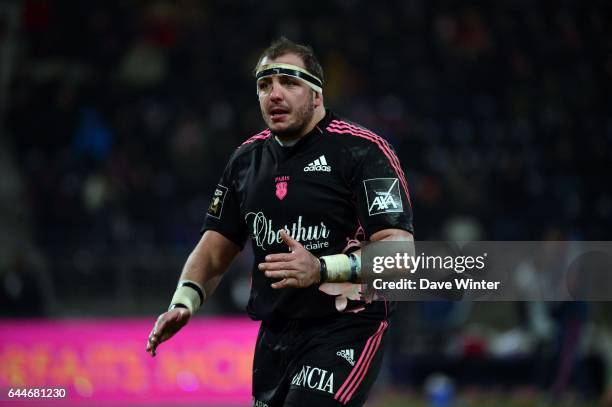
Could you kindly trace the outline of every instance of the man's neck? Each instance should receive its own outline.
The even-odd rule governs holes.
[[[299,136],[302,137],[307,134],[314,129],[317,124],[325,117],[326,113],[325,107],[322,105],[315,109],[312,119],[302,135]]]

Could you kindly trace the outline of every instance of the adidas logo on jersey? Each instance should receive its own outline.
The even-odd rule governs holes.
[[[352,349],[347,349],[339,351],[336,354],[341,357],[345,359],[352,366],[356,365],[355,364],[354,359],[354,350]]]
[[[316,171],[327,172],[331,172],[331,166],[329,166],[324,155],[321,155],[319,158],[310,163],[305,167],[304,168],[304,172],[312,172]]]

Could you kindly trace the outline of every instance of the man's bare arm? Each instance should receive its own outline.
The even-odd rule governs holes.
[[[206,231],[189,256],[184,266],[179,280],[189,280],[194,281],[203,286],[207,297],[211,296],[219,283],[222,276],[240,250],[237,245],[216,231]]]
[[[204,300],[213,293],[230,264],[240,250],[237,245],[216,231],[206,231],[189,256],[183,268],[179,281],[189,280],[196,283],[204,289]],[[156,355],[157,346],[170,338],[184,326],[188,323],[192,312],[187,308],[177,307],[161,314],[158,318],[149,336],[146,349],[152,356]]]

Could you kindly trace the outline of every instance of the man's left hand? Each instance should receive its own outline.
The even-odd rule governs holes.
[[[265,262],[258,265],[259,270],[263,271],[267,277],[282,280],[272,284],[271,287],[277,289],[289,287],[304,288],[316,283],[320,282],[320,260],[307,250],[299,242],[294,239],[284,230],[280,232],[280,236],[290,249],[290,253],[286,253],[270,254],[265,257]]]

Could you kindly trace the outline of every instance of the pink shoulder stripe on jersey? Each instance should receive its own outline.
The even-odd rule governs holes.
[[[330,125],[339,130],[346,130],[345,133],[356,135],[355,133],[365,136],[371,136],[371,141],[375,141],[381,150],[388,152],[389,154],[388,156],[389,160],[396,164],[401,171],[401,167],[398,158],[396,157],[387,141],[381,137],[370,131],[348,123],[334,120]]]
[[[335,395],[334,399],[344,404],[348,402],[357,388],[362,382],[374,356],[380,344],[384,331],[388,325],[388,321],[382,321],[377,330],[373,335],[369,337],[357,362],[347,378]]]
[[[359,136],[365,136],[362,138],[369,138],[366,136],[370,136],[370,140],[375,142],[379,147],[383,151],[394,167],[402,183],[402,185],[410,202],[410,197],[403,171],[397,157],[386,140],[370,131],[343,121],[334,120],[329,126],[339,130],[346,130],[343,132]]]
[[[347,133],[368,139],[371,141],[375,142],[387,157],[398,175],[400,179],[408,200],[410,201],[410,197],[404,173],[397,157],[386,140],[372,132],[346,122],[334,120],[327,129],[331,131],[330,127],[337,130],[342,130],[342,133]]]
[[[267,139],[270,135],[270,131],[271,130],[267,129],[251,137],[242,143],[241,145],[248,144],[256,141],[257,140]]]
[[[376,143],[390,161],[401,183],[409,202],[411,201],[408,187],[404,173],[397,157],[386,140],[371,132],[349,124],[345,122],[341,125],[333,123],[329,126],[336,130],[341,130],[340,133],[346,133],[368,139]],[[329,131],[334,132],[333,130],[328,128]],[[340,132],[334,131],[338,133]]]
[[[334,120],[329,125],[326,130],[333,133],[348,134],[367,139],[377,144],[378,146],[385,155],[396,172],[409,202],[411,204],[411,200],[405,176],[398,159],[386,140],[379,136],[369,131],[350,124],[345,122]]]

